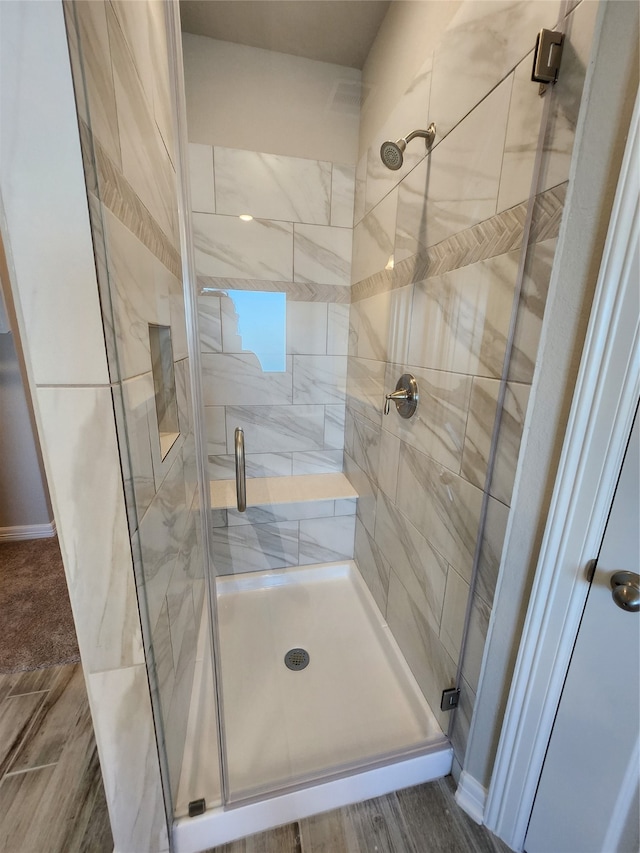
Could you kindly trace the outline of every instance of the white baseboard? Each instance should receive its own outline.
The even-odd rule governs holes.
[[[46,538],[52,537],[56,535],[56,528],[55,521],[45,524],[13,526],[0,528],[0,542],[5,541],[13,541]]]
[[[463,769],[455,795],[455,799],[458,805],[478,824],[483,824],[484,820],[484,812],[487,795],[487,790],[473,777]]]

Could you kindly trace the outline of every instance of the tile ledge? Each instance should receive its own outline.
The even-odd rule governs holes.
[[[327,473],[290,476],[255,478],[247,478],[247,506],[257,506],[269,504],[287,504],[326,500],[352,499],[359,497],[357,492],[343,473]],[[211,507],[215,510],[236,508],[235,479],[210,481]]]

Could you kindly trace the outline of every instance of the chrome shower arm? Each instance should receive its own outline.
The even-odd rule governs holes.
[[[404,139],[406,143],[408,143],[415,138],[423,138],[427,140],[427,147],[431,146],[435,138],[436,129],[435,128],[435,123],[432,122],[426,130],[419,129],[411,132]]]

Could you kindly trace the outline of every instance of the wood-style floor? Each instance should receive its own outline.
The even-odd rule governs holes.
[[[12,674],[0,674],[0,850],[4,853],[112,853],[113,845],[98,757],[81,666],[74,664]]]
[[[112,853],[113,844],[95,742],[81,667],[77,664],[0,676],[0,850],[4,853]],[[503,853],[509,849],[483,827],[476,826],[454,802],[454,782],[447,778],[317,816],[216,848],[208,853]]]
[[[454,799],[455,785],[450,776],[446,778],[303,820],[229,844],[212,849],[207,853],[505,853],[510,849],[487,830],[475,824],[457,805]]]

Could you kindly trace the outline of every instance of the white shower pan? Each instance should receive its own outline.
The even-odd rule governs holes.
[[[304,817],[446,775],[451,770],[452,752],[353,560],[344,562],[236,575],[217,579],[217,589],[228,780],[230,807],[215,806],[196,818],[178,817],[172,830],[176,853],[192,853]],[[185,815],[189,799],[204,797],[209,804],[221,802],[208,645],[203,629],[195,676],[186,748],[175,813]],[[284,666],[285,653],[298,647],[308,651],[309,665],[295,672]]]

